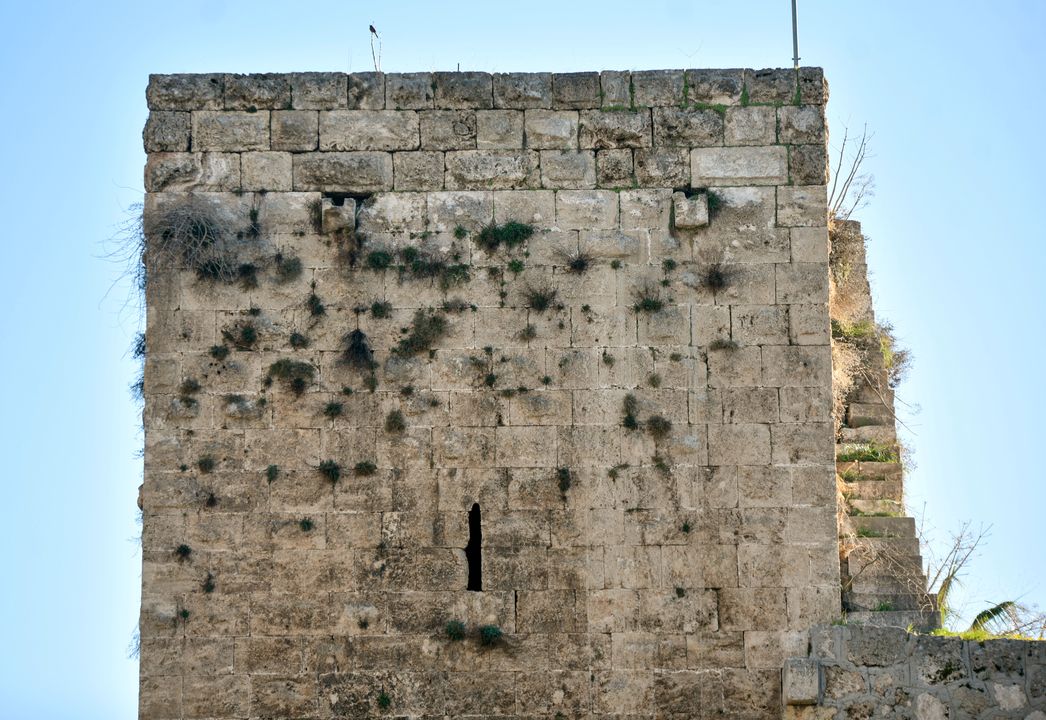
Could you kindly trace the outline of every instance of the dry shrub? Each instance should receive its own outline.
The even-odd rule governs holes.
[[[234,219],[221,212],[212,204],[202,199],[190,196],[187,200],[146,215],[143,229],[150,259],[160,265],[182,266],[195,272],[200,278],[231,283],[239,278],[239,251],[245,240],[252,240],[257,236],[243,231]]]

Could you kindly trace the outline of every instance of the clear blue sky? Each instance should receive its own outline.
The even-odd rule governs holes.
[[[126,390],[136,370],[127,350],[136,329],[136,319],[120,311],[126,287],[106,294],[119,269],[98,258],[128,205],[140,198],[143,156],[139,134],[146,117],[144,93],[148,72],[370,70],[369,22],[382,32],[385,71],[465,69],[510,71],[790,66],[791,56],[789,0],[709,0],[466,2],[289,3],[225,1],[60,3],[41,1],[0,6],[0,68],[6,81],[0,127],[5,145],[0,184],[6,276],[0,288],[4,412],[0,415],[7,520],[0,524],[0,540],[9,552],[0,594],[0,718],[133,719],[138,669],[125,652],[136,622],[139,575],[135,498],[140,475],[137,411]],[[963,597],[971,607],[1018,596],[1046,607],[1046,477],[1035,449],[1043,444],[1044,261],[1042,178],[1046,9],[1038,0],[981,2],[800,0],[803,64],[824,66],[833,88],[829,116],[835,130],[866,123],[875,132],[872,170],[879,192],[860,217],[871,239],[870,260],[879,312],[914,351],[917,363],[901,397],[923,410],[907,418],[918,468],[908,480],[911,503],[941,535],[968,519],[995,527],[984,552],[971,568]]]

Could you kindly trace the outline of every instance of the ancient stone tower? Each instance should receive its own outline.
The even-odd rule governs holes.
[[[145,227],[148,307],[140,714],[141,718],[577,717],[774,717],[838,697],[825,682],[848,628],[817,628],[840,618],[841,587],[829,307],[829,243],[826,225],[826,88],[819,69],[792,71],[708,70],[550,74],[420,73],[153,76],[148,89]]]

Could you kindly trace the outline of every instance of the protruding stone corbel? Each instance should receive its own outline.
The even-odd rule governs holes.
[[[706,192],[689,196],[682,191],[673,193],[673,229],[684,230],[694,230],[708,225],[709,221],[708,199]]]

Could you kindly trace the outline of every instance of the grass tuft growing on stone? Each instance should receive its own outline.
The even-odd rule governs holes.
[[[623,414],[622,426],[629,430],[634,430],[639,428],[638,416],[638,399],[632,394],[627,394],[623,400],[622,408]]]
[[[449,328],[449,323],[443,315],[432,309],[420,309],[415,312],[406,337],[400,340],[392,351],[397,355],[406,357],[423,353],[431,349],[447,332]]]
[[[836,458],[837,462],[851,462],[855,461],[896,463],[900,461],[899,453],[893,447],[872,442],[872,443],[848,446]]]
[[[312,531],[315,527],[314,521],[311,518],[305,517],[300,519],[298,523],[299,527],[302,531],[307,533]]]
[[[657,440],[665,438],[671,433],[672,427],[671,421],[659,415],[652,415],[646,422],[646,427],[647,431],[653,438]]]
[[[481,644],[485,646],[492,646],[498,643],[503,638],[503,632],[499,626],[495,625],[483,625],[478,628]]]
[[[503,245],[510,248],[520,245],[533,235],[534,231],[533,226],[515,221],[510,221],[500,225],[492,223],[482,228],[475,238],[477,244],[488,252],[493,252]]]
[[[466,636],[466,627],[465,623],[459,620],[451,620],[446,623],[444,628],[446,636],[453,641],[462,641]]]
[[[371,304],[370,309],[372,316],[377,319],[385,319],[389,317],[393,308],[391,303],[386,301],[376,301]]]
[[[374,365],[373,353],[366,335],[358,328],[346,334],[343,340],[344,347],[340,359],[340,363],[359,370],[368,370],[373,369]]]
[[[343,414],[344,408],[344,404],[336,401],[331,401],[326,404],[323,411],[324,416],[331,419],[339,417]]]
[[[310,363],[283,358],[270,365],[268,372],[268,378],[279,380],[289,389],[297,395],[301,395],[314,380],[316,370]]]
[[[213,359],[220,362],[226,359],[230,352],[229,348],[225,345],[215,345],[210,348],[209,353]]]
[[[211,473],[216,467],[217,463],[213,456],[207,455],[203,455],[197,461],[197,466],[201,473]]]
[[[548,286],[543,286],[539,287],[526,287],[523,293],[524,300],[527,306],[532,310],[539,313],[545,313],[555,302],[557,294],[555,289]]]
[[[266,469],[265,473],[267,481],[270,483],[274,482],[279,476],[279,469],[278,465],[274,464],[270,464]]]
[[[309,345],[309,340],[307,336],[299,332],[292,332],[289,338],[289,344],[294,349],[306,349]]]
[[[360,461],[354,467],[354,473],[358,476],[371,476],[376,473],[377,467],[372,461]]]
[[[256,327],[253,322],[247,321],[242,321],[237,323],[233,326],[222,330],[222,335],[225,340],[237,350],[246,351],[252,350],[255,346],[258,340],[258,332]]]
[[[178,558],[180,560],[188,560],[192,553],[192,549],[189,545],[185,544],[179,544],[175,549],[174,553]]]
[[[384,427],[386,432],[396,434],[402,433],[406,430],[407,426],[406,420],[403,414],[400,410],[396,409],[390,411],[385,418]]]
[[[655,313],[661,311],[664,307],[664,302],[660,297],[658,291],[653,286],[644,286],[636,291],[634,295],[635,301],[633,305],[633,310],[638,313]]]
[[[275,274],[275,279],[278,284],[285,284],[293,281],[302,275],[303,269],[303,263],[297,256],[287,256],[282,253],[278,253],[274,256]]]
[[[341,476],[341,467],[335,460],[324,460],[319,464],[318,469],[321,474],[328,480],[333,483],[339,480]]]

